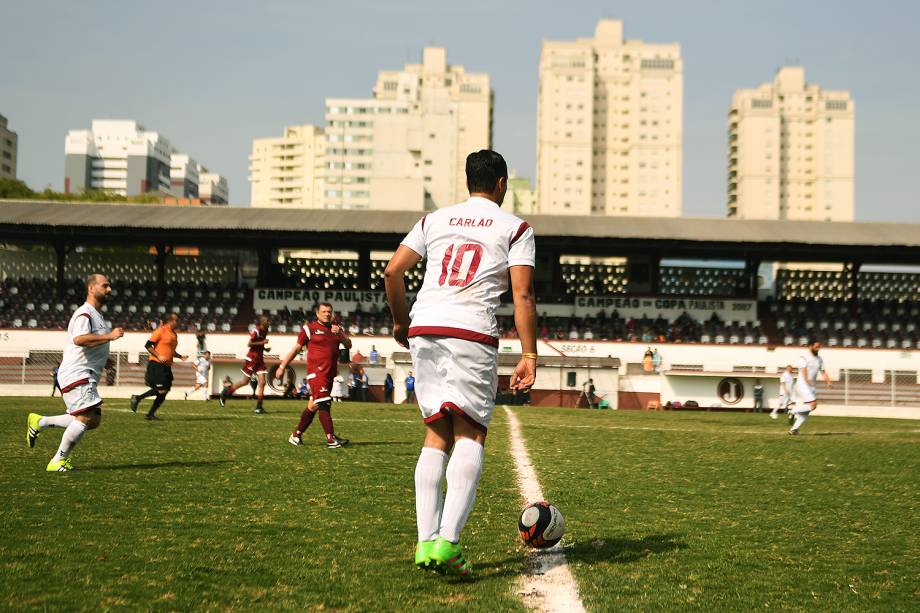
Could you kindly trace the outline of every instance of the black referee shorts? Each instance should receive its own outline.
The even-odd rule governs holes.
[[[145,383],[151,388],[161,391],[170,391],[173,380],[173,375],[171,367],[154,361],[148,361],[148,364],[145,377]]]

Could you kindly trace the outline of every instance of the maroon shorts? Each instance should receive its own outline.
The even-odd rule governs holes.
[[[254,356],[247,356],[241,369],[244,375],[251,377],[254,375],[267,372],[267,371],[263,356],[259,355]]]
[[[332,400],[331,394],[333,384],[334,374],[327,371],[323,372],[309,373],[307,377],[311,393],[311,397],[314,403],[318,403]]]

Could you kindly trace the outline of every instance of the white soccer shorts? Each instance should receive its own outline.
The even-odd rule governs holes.
[[[96,382],[91,381],[85,384],[77,386],[62,394],[67,413],[73,415],[81,413],[102,403],[102,399],[98,392]]]
[[[476,342],[447,337],[417,336],[409,339],[411,355],[416,378],[415,393],[425,424],[456,413],[471,422],[481,430],[486,431],[491,421],[498,382],[497,348]]]
[[[204,375],[196,374],[196,384],[202,385],[206,385],[207,383],[207,379]]]
[[[794,389],[794,394],[797,401],[803,403],[815,402],[816,398],[816,389],[804,383],[802,384],[797,384]]]

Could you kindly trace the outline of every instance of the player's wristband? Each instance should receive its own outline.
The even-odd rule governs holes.
[[[536,353],[523,353],[521,358],[528,359],[532,359],[536,360],[538,356]]]

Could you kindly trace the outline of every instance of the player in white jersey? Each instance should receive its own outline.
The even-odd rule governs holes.
[[[385,285],[394,323],[393,336],[403,346],[409,348],[417,378],[414,389],[425,426],[425,440],[415,470],[416,504],[418,535],[415,562],[419,567],[432,567],[468,578],[471,568],[460,552],[460,534],[474,503],[483,463],[483,444],[492,415],[497,384],[497,351],[499,330],[495,316],[502,295],[511,283],[516,327],[524,353],[512,375],[512,389],[527,391],[534,383],[536,363],[536,310],[532,284],[535,259],[534,233],[527,223],[500,208],[507,190],[507,167],[501,155],[485,149],[467,156],[466,172],[470,198],[466,202],[432,212],[420,220],[404,239],[385,270]],[[406,306],[404,274],[422,259],[427,259],[424,280],[409,317]],[[447,482],[446,497],[440,491],[446,474]]]
[[[99,312],[111,292],[111,287],[107,278],[100,274],[91,274],[87,280],[87,301],[75,311],[68,325],[68,340],[57,375],[67,413],[55,416],[43,416],[33,413],[28,416],[27,442],[30,448],[34,446],[39,433],[48,428],[65,428],[62,439],[57,452],[47,466],[48,472],[64,472],[74,469],[70,457],[72,451],[87,430],[95,429],[100,425],[102,400],[98,393],[97,386],[108,358],[110,342],[122,337],[124,333],[122,328],[112,329]]]
[[[780,384],[778,404],[771,411],[770,416],[773,420],[778,419],[778,411],[781,409],[787,411],[788,414],[791,415],[789,408],[793,400],[793,393],[794,379],[792,373],[792,366],[787,364],[780,378]]]
[[[788,434],[796,435],[801,427],[805,422],[811,411],[816,408],[816,396],[817,376],[821,374],[827,387],[831,387],[830,379],[824,368],[823,359],[818,355],[821,348],[821,343],[811,338],[808,347],[810,352],[802,356],[798,362],[799,371],[794,387],[796,402],[793,411],[795,421]]]
[[[200,389],[204,389],[205,401],[210,401],[210,395],[208,389],[207,390],[210,369],[212,364],[211,355],[211,351],[205,351],[202,355],[198,356],[193,363],[196,373],[196,381],[194,387],[185,393],[185,400],[188,400],[189,396]]]

